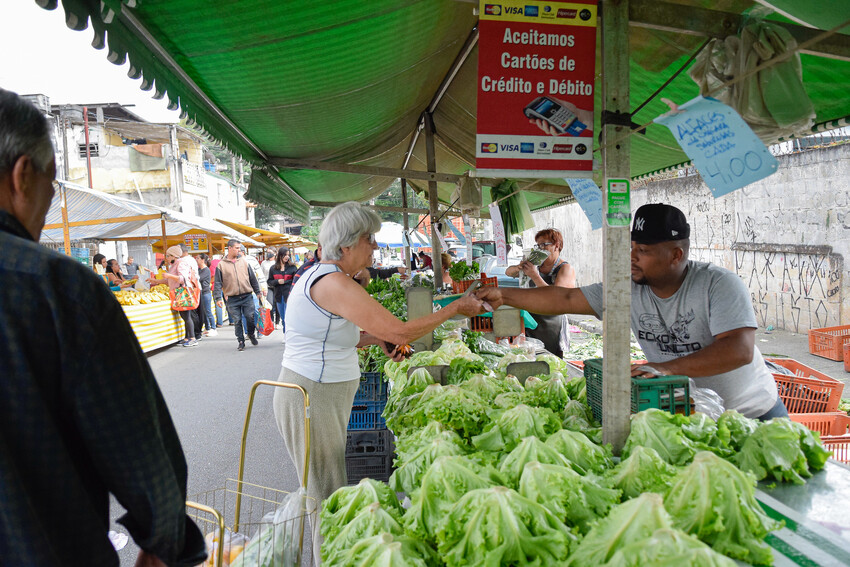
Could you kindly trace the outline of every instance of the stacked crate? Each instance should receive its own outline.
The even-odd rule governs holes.
[[[382,414],[387,401],[387,385],[381,372],[370,372],[361,374],[361,382],[353,402],[348,428],[346,451],[346,467],[349,486],[357,483],[366,477],[386,482],[391,474],[394,454],[393,436],[387,428]]]
[[[850,464],[850,418],[845,413],[837,411],[844,387],[843,383],[823,373],[817,371],[793,359],[766,358],[768,361],[783,367],[793,374],[773,373],[779,394],[789,413],[791,420],[802,424],[814,431],[819,432],[824,446],[835,453],[832,458]]]

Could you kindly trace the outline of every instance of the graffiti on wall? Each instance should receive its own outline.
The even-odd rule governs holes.
[[[815,328],[839,325],[838,315],[840,311],[843,259],[841,255],[833,254],[831,246],[816,246],[738,242],[733,245],[735,270],[750,290],[757,321],[760,327],[773,326],[777,328],[799,333]],[[746,233],[746,223],[741,229]]]

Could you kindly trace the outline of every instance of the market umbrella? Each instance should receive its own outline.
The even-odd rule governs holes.
[[[399,223],[391,222],[382,223],[380,231],[375,235],[378,246],[385,248],[400,248],[405,246],[404,229]],[[430,245],[422,234],[412,230],[409,233],[409,245],[413,248],[426,247]]]

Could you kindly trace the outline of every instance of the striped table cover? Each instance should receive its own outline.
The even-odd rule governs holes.
[[[144,352],[146,352],[172,344],[184,337],[185,329],[183,321],[179,314],[171,309],[170,301],[161,301],[154,303],[138,305],[122,306],[125,313]]]

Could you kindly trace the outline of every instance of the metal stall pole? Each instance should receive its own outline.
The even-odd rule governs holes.
[[[86,161],[88,184],[89,189],[93,188],[91,157],[91,150],[89,132],[88,107],[83,106],[84,122],[84,128],[86,148]]]
[[[403,229],[406,240],[405,239],[404,252],[406,272],[409,277],[412,271],[411,258],[410,238],[409,233],[409,216],[407,211],[408,207],[407,194],[407,183],[405,178],[400,179],[401,184],[402,204],[404,210],[403,215]]]
[[[434,275],[434,282],[435,290],[439,290],[443,287],[442,272],[442,263],[440,255],[441,250],[437,233],[438,205],[437,182],[434,180],[429,180],[428,184],[430,225],[431,227],[432,260]],[[428,112],[424,112],[425,123],[427,166],[429,172],[436,173],[436,164],[434,144],[434,131],[433,116]]]
[[[625,212],[629,213],[628,182],[630,175],[630,140],[622,135],[628,130],[626,126],[603,122],[601,146],[604,210],[604,246],[603,273],[604,288],[603,339],[603,442],[612,444],[615,454],[619,455],[630,430],[631,388],[630,365],[630,314],[631,302],[629,214],[617,216],[623,209],[623,197],[621,190],[625,188]],[[609,113],[629,114],[629,39],[628,0],[607,0],[601,4],[602,62],[602,108]],[[621,140],[612,147],[607,146],[614,139]],[[620,211],[614,211],[617,205],[619,201]],[[615,189],[612,194],[612,181]]]
[[[60,183],[61,199],[61,209],[63,232],[64,253],[69,256],[71,255],[70,238],[70,230],[67,200],[67,195],[65,183]]]
[[[168,247],[166,228],[165,214],[163,213],[161,217],[161,222],[162,242],[162,246],[163,258]]]

